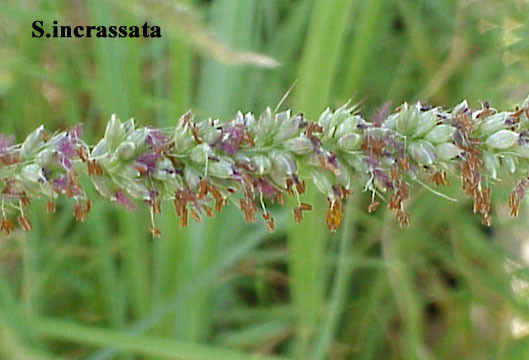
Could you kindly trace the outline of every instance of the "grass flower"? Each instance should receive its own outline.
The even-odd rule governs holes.
[[[362,118],[349,103],[335,110],[326,109],[317,121],[308,121],[300,114],[293,115],[290,111],[275,113],[268,109],[258,117],[250,113],[238,113],[232,121],[222,124],[217,120],[196,121],[190,112],[184,114],[173,128],[137,127],[133,120],[121,122],[114,114],[107,125],[104,137],[93,147],[82,141],[80,125],[68,131],[48,135],[41,125],[20,144],[14,146],[12,137],[0,134],[1,230],[8,235],[14,228],[10,213],[15,215],[22,229],[31,230],[31,224],[22,210],[33,197],[48,197],[47,211],[54,212],[56,198],[61,195],[74,199],[73,212],[76,220],[83,221],[91,209],[78,177],[87,175],[101,195],[129,210],[135,209],[137,200],[149,205],[152,216],[151,232],[155,237],[161,235],[155,224],[155,216],[161,212],[161,201],[172,201],[181,226],[187,226],[189,216],[198,223],[204,216],[211,217],[230,201],[239,206],[246,222],[255,222],[259,211],[268,231],[274,231],[275,222],[264,202],[283,204],[284,196],[294,196],[299,204],[293,208],[294,221],[303,221],[303,212],[312,210],[311,204],[301,201],[309,182],[327,197],[326,224],[331,231],[337,230],[343,218],[343,202],[353,190],[363,189],[372,193],[372,201],[367,210],[373,212],[380,204],[377,198],[387,198],[388,209],[392,210],[401,226],[409,225],[410,217],[405,208],[413,183],[427,180],[437,186],[448,186],[448,173],[460,175],[463,192],[474,200],[474,212],[480,214],[484,224],[490,225],[490,184],[497,180],[502,168],[511,173],[521,173],[529,156],[529,99],[511,111],[498,112],[487,103],[472,111],[465,101],[458,105],[450,112],[419,103],[401,105],[391,113],[389,105],[385,104],[371,121]],[[515,217],[529,181],[525,176],[516,185],[509,199],[511,214]],[[308,177],[302,178],[298,171],[301,167],[308,169]]]

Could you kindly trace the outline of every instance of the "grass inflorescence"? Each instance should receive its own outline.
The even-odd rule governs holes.
[[[302,200],[308,184],[312,184],[327,198],[326,225],[332,231],[336,231],[342,222],[344,201],[353,190],[363,189],[372,193],[372,200],[368,207],[369,212],[376,211],[380,199],[386,199],[388,209],[393,210],[400,226],[409,226],[410,218],[404,203],[410,196],[410,184],[429,181],[438,186],[448,185],[447,173],[460,174],[465,195],[474,199],[473,212],[481,214],[484,225],[490,225],[490,184],[497,180],[502,167],[515,174],[525,158],[529,158],[529,99],[511,111],[498,111],[485,102],[479,109],[471,110],[465,100],[449,112],[423,103],[403,104],[390,113],[388,105],[383,105],[370,122],[364,119],[354,106],[347,104],[335,110],[326,109],[316,121],[306,120],[302,114],[294,114],[289,110],[275,113],[269,108],[257,117],[250,113],[239,112],[230,122],[222,123],[217,119],[196,120],[191,112],[185,113],[173,128],[137,127],[133,119],[123,122],[113,115],[107,125],[104,137],[94,146],[89,146],[81,137],[81,124],[68,131],[48,134],[42,126],[33,131],[21,144],[13,144],[13,138],[0,135],[1,230],[8,235],[13,229],[14,216],[22,229],[29,231],[33,226],[23,210],[33,198],[47,197],[47,212],[54,212],[56,198],[61,195],[74,200],[73,213],[77,220],[84,221],[92,206],[78,178],[86,174],[101,195],[128,210],[136,209],[138,199],[148,205],[151,215],[151,234],[160,236],[155,217],[161,212],[163,201],[172,201],[181,227],[186,227],[189,217],[199,223],[204,216],[212,217],[231,201],[242,210],[246,222],[255,222],[259,212],[269,232],[274,230],[275,222],[266,204],[273,203],[283,204],[286,196],[293,196],[298,204],[293,208],[294,221],[301,222],[304,212],[312,211],[312,205]],[[516,216],[529,181],[523,177],[515,187],[509,199],[511,215]],[[309,168],[308,177],[299,176],[300,167]]]

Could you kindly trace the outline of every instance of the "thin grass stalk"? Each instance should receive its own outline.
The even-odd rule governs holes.
[[[322,267],[325,250],[325,239],[327,235],[323,229],[321,221],[323,214],[322,197],[309,189],[306,197],[314,206],[315,211],[307,216],[307,226],[293,223],[290,228],[288,236],[288,243],[290,255],[289,264],[289,274],[291,282],[291,291],[293,304],[298,317],[298,326],[295,339],[294,352],[296,358],[303,359],[307,356],[310,340],[314,333],[323,303],[324,278],[322,274]],[[296,86],[294,105],[294,109],[304,109],[305,114],[310,118],[314,118],[318,112],[323,109],[331,94],[331,83],[334,78],[343,40],[345,36],[347,19],[353,2],[349,0],[317,0],[314,5],[307,37],[299,71],[299,82]]]
[[[207,59],[203,67],[199,84],[198,105],[204,113],[230,114],[237,105],[249,104],[250,91],[244,91],[248,84],[246,76],[249,70],[240,67],[236,68],[222,63],[215,59]],[[198,224],[193,223],[179,242],[179,264],[178,277],[179,289],[185,288],[214,263],[221,245],[218,241],[218,231],[223,221],[222,217]],[[240,0],[224,0],[212,3],[210,18],[211,27],[217,36],[229,46],[239,50],[248,50],[253,42],[253,34],[254,28],[253,15],[256,11],[256,1]],[[204,288],[197,292],[194,297],[184,304],[179,312],[175,326],[182,339],[197,341],[207,338],[212,329],[212,312],[211,301],[212,291]]]
[[[141,76],[140,77],[141,62],[139,54],[139,44],[129,39],[114,39],[117,41],[99,41],[94,43],[94,50],[98,89],[96,100],[102,109],[109,109],[114,103],[119,114],[137,114],[138,105],[142,97]],[[146,314],[150,305],[150,285],[147,236],[137,231],[139,227],[146,227],[145,215],[135,214],[131,216],[118,215],[118,225],[121,229],[120,240],[125,251],[123,252],[124,266],[123,281],[127,286],[130,297],[129,301],[134,316],[140,318]],[[109,25],[131,21],[131,18],[114,12],[112,4],[104,1],[93,1],[89,7],[90,13],[93,23]]]
[[[160,70],[156,73],[155,80],[158,85],[155,91],[155,98],[160,98],[168,97],[171,101],[171,105],[158,110],[158,125],[167,126],[171,114],[184,112],[191,107],[191,95],[193,91],[191,84],[193,70],[192,65],[192,51],[188,42],[180,36],[175,36],[174,40],[157,47],[156,52],[152,54],[152,59]],[[180,251],[181,244],[191,241],[189,231],[175,226],[173,211],[163,211],[161,218],[161,229],[164,235],[153,246],[154,253],[153,266],[153,297],[152,302],[154,308],[165,302],[174,292],[179,283],[180,267],[184,257]],[[158,323],[151,333],[171,338],[176,336],[177,317],[175,313],[171,313]],[[168,67],[165,67],[165,53],[168,49],[170,55]],[[191,5],[193,0],[182,1],[186,6]],[[170,81],[166,81],[167,73],[169,73]]]
[[[201,69],[200,80],[198,86],[198,108],[207,115],[215,115],[223,120],[239,108],[249,106],[252,94],[245,88],[249,85],[248,78],[250,73],[248,68],[240,67],[234,67],[223,64],[214,59],[207,59]],[[258,46],[254,32],[255,26],[254,19],[257,9],[256,0],[220,0],[212,3],[210,10],[211,14],[210,27],[220,38],[230,46],[237,49],[245,49]]]
[[[366,73],[365,66],[376,44],[376,40],[385,29],[381,22],[384,7],[388,5],[385,0],[373,0],[360,3],[361,7],[358,15],[359,23],[355,23],[355,31],[349,51],[350,57],[346,68],[345,77],[343,84],[342,98],[351,98],[359,88]]]
[[[154,244],[153,302],[154,307],[164,303],[175,291],[179,283],[181,264],[187,254],[181,252],[182,243],[188,243],[193,240],[190,233],[187,229],[181,229],[175,223],[173,210],[162,211],[161,220],[161,230],[164,235]],[[173,101],[176,110],[182,112],[191,107],[190,96],[192,90],[190,84],[192,71],[191,64],[191,50],[187,44],[176,38],[170,45],[171,59],[171,82],[169,86],[169,95]],[[154,334],[170,337],[176,337],[177,316],[174,312],[165,316],[153,330]],[[162,123],[166,126],[167,118]],[[171,106],[170,112],[174,112]]]
[[[266,84],[268,91],[264,94],[263,103],[268,104],[276,103],[281,99],[283,95],[277,95],[285,93],[285,88],[289,88],[297,80],[289,66],[298,62],[297,55],[303,48],[303,41],[308,24],[311,16],[311,12],[314,0],[306,0],[295,3],[290,11],[291,15],[282,23],[278,23],[271,39],[266,45],[267,51],[283,65],[272,72],[262,73],[262,79],[263,85]],[[289,103],[292,98],[289,96],[285,99],[285,103]],[[286,43],[291,44],[291,46],[285,47]]]
[[[420,3],[413,2],[409,0],[398,0],[398,5],[402,16],[407,26],[410,37],[410,44],[424,72],[431,76],[435,74],[437,63],[435,55],[430,46],[431,42],[427,41],[427,33],[424,29],[424,25],[421,20],[425,18],[420,15]]]
[[[358,196],[354,196],[346,201],[344,219],[344,223],[339,236],[340,241],[335,275],[327,306],[327,310],[314,343],[309,359],[314,360],[323,360],[327,358],[339,325],[340,318],[344,310],[346,301],[348,294],[348,285],[354,264],[350,262],[352,243],[354,241],[355,233],[354,229],[356,217],[357,203]]]
[[[410,270],[402,253],[401,244],[398,240],[404,240],[403,238],[397,239],[393,236],[392,223],[387,218],[381,235],[382,255],[387,265],[387,277],[398,307],[400,315],[400,319],[404,325],[403,346],[402,355],[404,359],[413,360],[433,360],[432,354],[424,343],[423,334],[422,304],[416,290],[415,290]]]
[[[110,209],[102,204],[94,204],[94,217],[88,220],[87,226],[93,230],[93,236],[90,237],[91,243],[94,249],[96,270],[98,277],[99,284],[105,305],[105,310],[111,326],[118,329],[125,325],[126,315],[126,307],[124,303],[123,296],[124,287],[119,281],[119,275],[115,260],[114,243],[113,238],[108,238],[107,229],[111,227],[107,220],[110,212]]]

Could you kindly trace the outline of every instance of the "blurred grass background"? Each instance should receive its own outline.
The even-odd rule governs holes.
[[[452,179],[448,193],[460,200],[455,204],[418,188],[410,205],[412,227],[400,231],[383,208],[373,215],[365,212],[369,196],[358,191],[348,205],[345,224],[336,236],[325,231],[322,213],[317,209],[300,225],[292,223],[289,209],[272,208],[278,222],[276,233],[269,235],[261,224],[246,226],[236,208],[226,207],[222,215],[180,231],[170,205],[163,209],[162,238],[153,240],[147,231],[149,220],[147,209],[126,213],[103,201],[96,201],[86,223],[76,224],[67,201],[60,203],[57,215],[45,214],[43,203],[33,203],[31,217],[36,229],[29,233],[15,232],[9,239],[0,235],[0,359],[408,359],[529,359],[529,250],[528,241],[529,207],[515,221],[507,216],[506,200],[514,179],[494,188],[494,227],[483,228],[467,200],[461,198],[458,179]],[[0,0],[0,131],[21,138],[41,123],[58,130],[82,121],[89,141],[101,136],[111,112],[123,118],[135,117],[140,124],[170,125],[190,107],[199,115],[229,119],[237,110],[260,112],[267,106],[275,107],[294,82],[298,81],[284,105],[313,118],[327,106],[338,106],[350,99],[359,102],[367,117],[382,103],[424,100],[449,107],[466,98],[476,107],[479,100],[489,100],[497,108],[510,108],[529,93],[529,2],[525,0],[215,0],[135,0],[130,2],[99,0]],[[34,20],[85,25],[157,24],[162,27],[163,39],[31,39],[31,24]],[[241,52],[261,53],[277,60],[281,65],[272,69],[245,63]],[[310,192],[306,196],[312,204],[323,201]]]

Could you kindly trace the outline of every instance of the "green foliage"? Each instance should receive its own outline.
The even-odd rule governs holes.
[[[529,274],[525,256],[528,206],[522,205],[519,219],[512,220],[504,203],[515,180],[507,179],[493,191],[493,227],[484,229],[459,191],[460,179],[452,178],[446,194],[459,200],[452,203],[420,189],[409,203],[412,225],[401,231],[387,211],[365,212],[371,196],[357,191],[348,207],[345,227],[334,236],[323,231],[323,220],[292,229],[291,214],[272,207],[278,230],[270,236],[261,226],[244,225],[233,205],[225,208],[222,217],[180,230],[171,209],[162,211],[164,236],[155,240],[143,230],[150,224],[148,211],[124,213],[99,200],[83,225],[73,221],[69,204],[58,202],[56,214],[43,214],[44,203],[36,202],[29,207],[34,229],[31,233],[16,231],[8,238],[0,237],[0,358],[11,359],[163,359],[251,359],[262,353],[269,357],[304,359],[436,359],[469,358],[526,359],[529,352],[527,333],[512,331],[513,321],[529,321],[528,298],[523,286]],[[7,0],[0,2],[0,131],[22,138],[42,123],[49,129],[64,129],[83,121],[89,141],[102,137],[110,113],[140,119],[143,125],[173,126],[181,113],[191,107],[203,117],[220,115],[225,121],[237,110],[260,112],[269,104],[277,104],[296,79],[297,84],[282,106],[306,112],[309,119],[326,106],[340,106],[352,97],[369,117],[380,103],[423,100],[452,107],[465,97],[473,107],[487,99],[500,109],[509,108],[529,93],[529,14],[527,2],[514,0],[457,1],[381,0],[370,1],[266,0],[178,1],[174,10],[153,6],[149,0],[76,2],[60,0],[29,2]],[[36,19],[75,24],[141,24],[146,20],[162,24],[163,39],[30,39],[30,23]],[[271,57],[282,65],[275,68],[261,68],[258,53]]]

